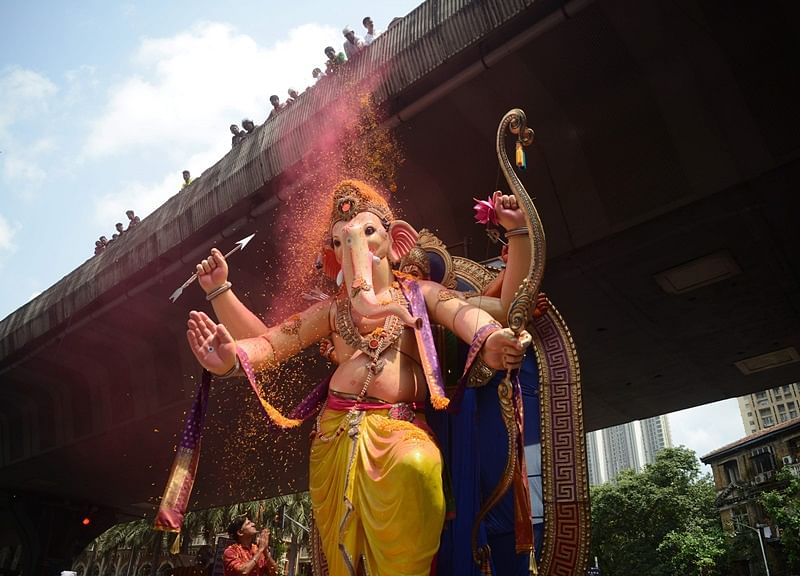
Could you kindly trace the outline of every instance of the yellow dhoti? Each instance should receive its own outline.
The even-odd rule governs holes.
[[[442,461],[440,451],[427,432],[411,422],[390,418],[388,407],[352,412],[326,407],[319,416],[317,433],[312,443],[310,458],[310,493],[314,516],[330,576],[351,576],[357,573],[361,561],[368,576],[427,576],[438,548],[445,514],[445,505],[442,486]]]

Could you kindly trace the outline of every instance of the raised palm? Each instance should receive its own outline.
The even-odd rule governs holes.
[[[200,364],[211,373],[217,375],[226,373],[235,365],[236,347],[235,341],[225,327],[221,324],[215,324],[204,312],[191,311],[187,326],[187,338],[190,348]]]

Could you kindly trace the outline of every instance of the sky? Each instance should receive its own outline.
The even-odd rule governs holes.
[[[363,36],[362,17],[370,15],[380,30],[394,17],[405,15],[417,6],[418,0],[312,2],[305,0],[282,2],[185,0],[129,2],[86,0],[79,2],[31,0],[0,1],[0,279],[0,320],[92,257],[95,240],[102,234],[110,238],[116,222],[128,223],[124,212],[132,208],[142,219],[179,190],[184,168],[197,175],[221,158],[230,147],[229,125],[251,117],[258,125],[266,119],[271,93],[284,99],[290,86],[300,91],[313,82],[311,70],[324,64],[324,46],[331,45],[341,51],[343,26],[349,25]],[[745,435],[735,398],[670,415],[673,443],[691,448],[701,455]]]

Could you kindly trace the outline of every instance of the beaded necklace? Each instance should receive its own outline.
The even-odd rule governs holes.
[[[395,315],[387,316],[382,327],[377,327],[364,337],[360,334],[352,319],[350,299],[341,294],[337,301],[336,324],[337,330],[345,342],[351,347],[361,351],[370,358],[368,369],[368,375],[363,388],[361,396],[366,395],[366,390],[375,375],[379,374],[385,365],[385,360],[380,358],[381,354],[397,342],[404,329],[402,321]],[[389,289],[392,303],[407,304],[406,300],[399,289],[392,286]]]
[[[364,337],[360,334],[352,318],[350,299],[344,294],[340,294],[337,300],[337,306],[335,322],[337,331],[346,343],[353,348],[361,351],[370,358],[367,368],[368,372],[362,387],[351,409],[342,424],[336,432],[336,436],[340,435],[348,424],[354,421],[357,411],[357,405],[365,400],[369,386],[377,375],[382,371],[387,361],[379,357],[398,341],[404,329],[402,321],[395,315],[387,316],[382,327],[377,327]],[[403,305],[407,305],[406,299],[398,288],[392,285],[389,289],[391,301]]]

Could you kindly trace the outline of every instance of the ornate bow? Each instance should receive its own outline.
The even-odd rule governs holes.
[[[542,223],[534,204],[514,170],[508,157],[505,140],[507,129],[516,136],[516,163],[519,168],[525,169],[526,165],[524,148],[533,142],[533,131],[528,127],[525,112],[515,108],[505,114],[497,129],[496,150],[501,170],[525,217],[531,245],[531,258],[528,273],[515,295],[508,312],[508,325],[518,336],[526,326],[544,274],[545,254],[545,237]],[[472,536],[473,557],[478,564],[483,564],[487,561],[489,552],[488,547],[478,548],[477,539],[480,524],[491,508],[495,506],[511,486],[518,456],[517,427],[513,396],[513,387],[510,370],[497,388],[501,411],[508,435],[508,450],[506,467],[500,481],[482,507],[473,525]],[[531,572],[536,573],[534,553],[531,549]]]

